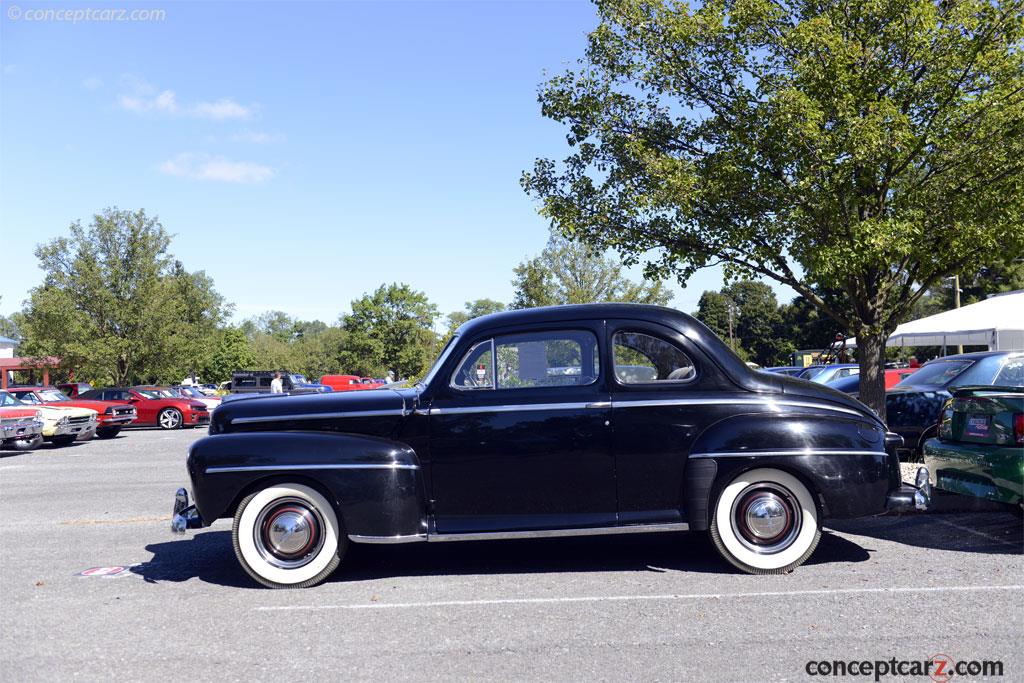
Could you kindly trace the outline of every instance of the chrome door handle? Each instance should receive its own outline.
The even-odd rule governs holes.
[[[590,409],[601,409],[610,408],[612,404],[610,401],[601,401],[599,402],[592,402],[585,404],[585,408]]]

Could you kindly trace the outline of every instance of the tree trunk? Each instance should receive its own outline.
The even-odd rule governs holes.
[[[882,420],[886,421],[885,396],[884,360],[884,351],[887,335],[866,333],[857,335],[857,353],[859,365],[859,400],[874,410]]]

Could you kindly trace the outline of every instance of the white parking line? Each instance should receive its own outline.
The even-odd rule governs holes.
[[[770,597],[797,597],[845,594],[894,594],[917,593],[958,592],[1023,591],[1024,585],[1005,585],[1001,586],[957,586],[827,589],[794,591],[731,593],[629,595],[540,598],[521,598],[395,603],[380,603],[337,605],[293,605],[256,607],[254,611],[306,611],[429,608],[470,606],[551,604],[644,601],[719,600]]]

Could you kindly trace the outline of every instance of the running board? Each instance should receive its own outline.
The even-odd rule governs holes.
[[[347,537],[355,543],[380,544],[394,544],[418,542],[446,542],[527,539],[645,533],[688,531],[689,527],[686,522],[672,523],[564,529],[548,529],[513,531],[457,533],[441,533],[387,536],[372,536],[351,534]]]

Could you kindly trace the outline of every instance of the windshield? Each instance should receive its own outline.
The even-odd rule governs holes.
[[[928,385],[939,386],[944,386],[963,372],[971,365],[972,361],[963,360],[959,361],[934,361],[926,364],[910,376],[899,382],[896,386]]]
[[[29,405],[21,401],[13,395],[5,391],[0,391],[0,407],[25,407]]]
[[[56,389],[44,389],[37,392],[37,394],[43,401],[48,402],[69,401],[70,399],[63,393]]]
[[[422,384],[427,387],[430,384],[437,373],[444,364],[454,348],[458,335],[455,335],[449,340],[426,376],[418,384]]]
[[[809,379],[815,377],[826,369],[826,366],[812,366],[802,371],[798,376],[799,378],[804,379]]]
[[[145,398],[149,399],[176,398],[170,391],[153,389],[146,389],[144,390],[136,390],[136,392]]]
[[[206,397],[203,393],[197,389],[192,387],[183,386],[178,388],[179,394],[186,397]]]

